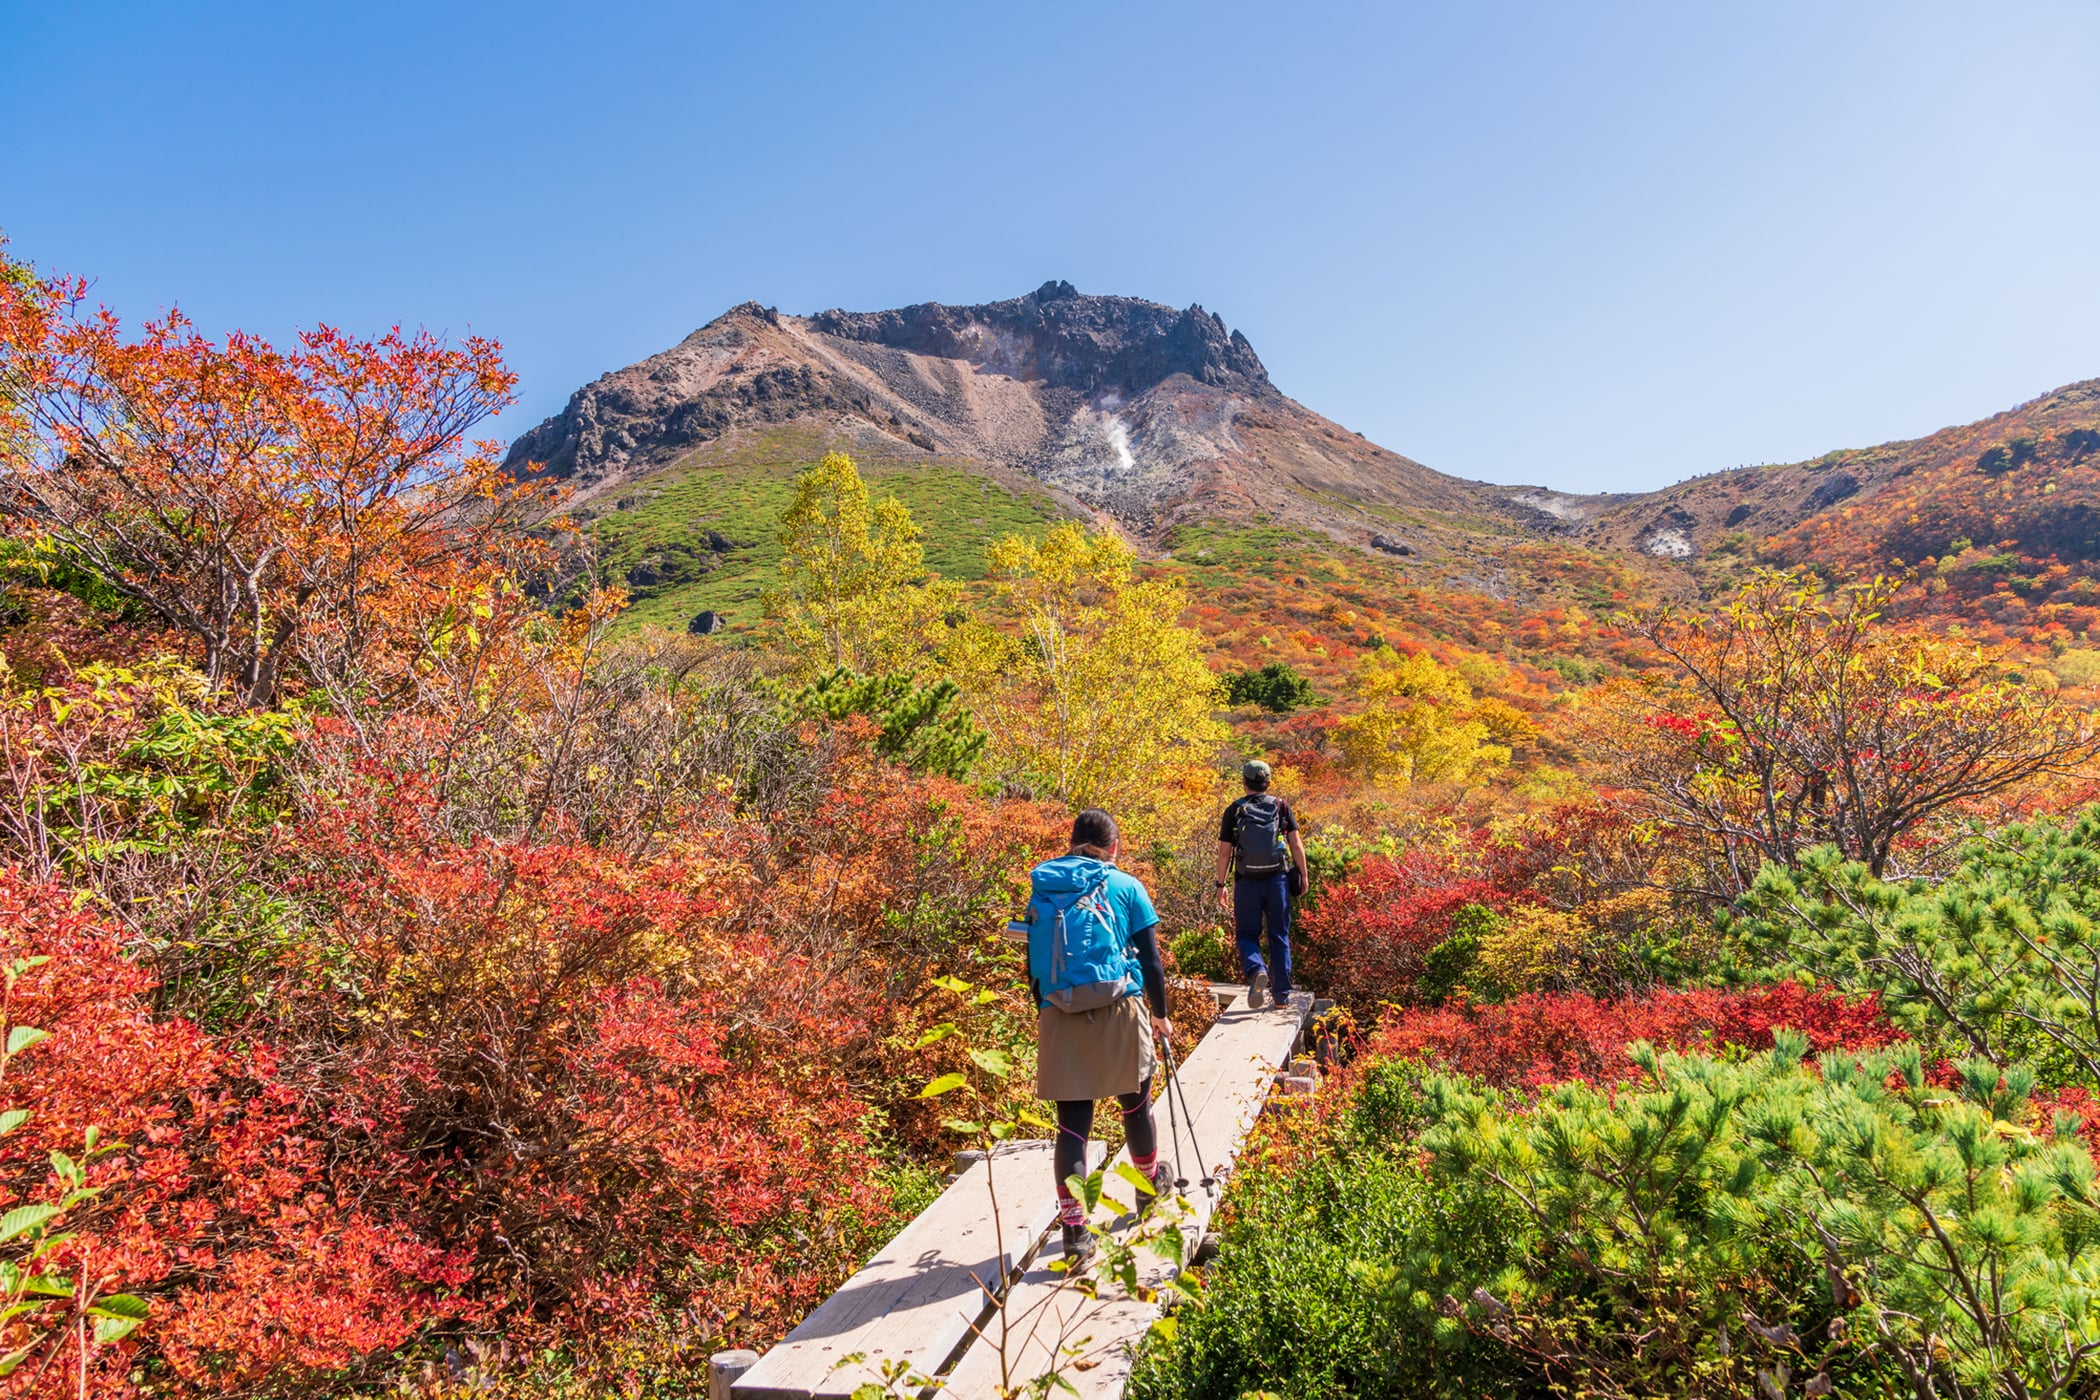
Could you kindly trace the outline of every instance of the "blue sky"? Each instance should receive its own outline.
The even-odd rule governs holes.
[[[211,330],[412,324],[498,336],[524,381],[499,435],[521,432],[598,372],[644,357],[746,298],[794,311],[999,299],[1063,277],[1083,289],[1205,305],[1250,337],[1283,391],[1383,444],[1459,475],[1583,490],[1644,489],[1699,472],[1886,440],[1981,416],[2100,370],[2100,4],[1448,4],[822,4],[186,5],[0,0],[0,223],[17,257],[98,278],[98,294],[132,318],[176,303]]]

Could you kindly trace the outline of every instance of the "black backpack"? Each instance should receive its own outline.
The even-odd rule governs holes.
[[[1272,793],[1248,796],[1242,802],[1237,819],[1236,868],[1239,875],[1264,876],[1284,872],[1289,862],[1288,852],[1280,833],[1281,800]]]

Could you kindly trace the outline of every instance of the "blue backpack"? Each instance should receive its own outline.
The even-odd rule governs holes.
[[[1064,856],[1038,865],[1031,873],[1031,893],[1026,915],[1009,924],[1010,931],[1027,934],[1030,972],[1044,1004],[1068,1012],[1087,1012],[1142,991],[1142,970],[1128,946],[1128,934],[1106,888],[1114,866],[1083,856]]]

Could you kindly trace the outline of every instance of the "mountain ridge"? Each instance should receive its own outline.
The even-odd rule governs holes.
[[[1015,519],[1046,509],[1114,525],[1155,555],[1185,526],[1278,526],[1308,530],[1385,557],[1450,562],[1461,579],[1517,542],[1540,539],[1637,559],[1692,588],[1706,561],[1719,555],[1863,570],[1944,557],[1956,545],[2028,543],[2085,564],[2100,564],[2100,451],[2080,444],[2100,440],[2100,379],[2067,385],[1979,422],[1802,462],[1720,470],[1649,492],[1581,494],[1473,481],[1437,471],[1337,425],[1277,389],[1249,339],[1206,308],[1086,293],[1055,279],[1019,297],[963,307],[931,302],[871,313],[832,309],[801,317],[746,301],[656,355],[599,377],[512,444],[506,463],[569,480],[579,517],[604,521],[656,499],[704,468],[709,491],[722,492],[747,460],[777,475],[791,454],[838,447],[896,471],[914,461],[981,479],[1010,498],[991,513]],[[705,511],[705,494],[686,489],[681,508]],[[710,532],[717,555],[734,546]]]

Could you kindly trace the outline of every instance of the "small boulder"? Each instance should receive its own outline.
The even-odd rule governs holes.
[[[1391,537],[1381,533],[1372,535],[1370,542],[1372,549],[1398,556],[1411,556],[1415,551],[1409,546]]]
[[[720,631],[726,626],[726,617],[713,610],[702,610],[693,617],[688,625],[688,633],[695,635],[710,635]]]

